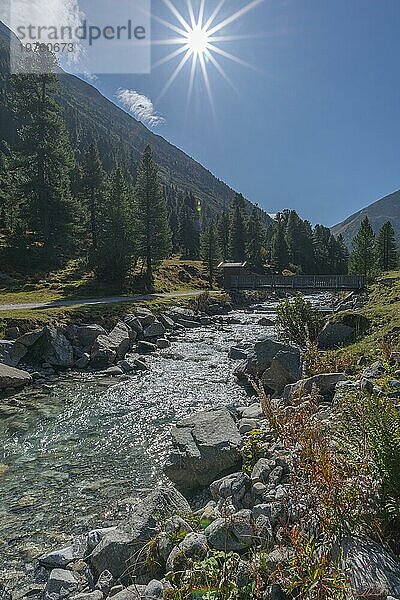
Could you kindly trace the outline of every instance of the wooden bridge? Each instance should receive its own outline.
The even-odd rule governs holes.
[[[356,275],[304,275],[290,276],[268,275],[258,275],[254,274],[236,275],[231,274],[228,287],[231,289],[283,289],[288,290],[292,289],[301,290],[360,290],[364,288],[365,284],[365,277]]]

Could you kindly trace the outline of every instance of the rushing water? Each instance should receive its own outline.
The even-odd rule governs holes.
[[[27,392],[0,404],[0,491],[0,567],[14,573],[16,578],[31,568],[31,560],[47,550],[69,542],[72,535],[81,533],[94,527],[114,525],[135,498],[151,489],[162,476],[162,465],[170,445],[169,433],[170,425],[181,417],[203,409],[223,405],[248,403],[245,391],[235,384],[232,373],[237,363],[228,358],[229,348],[239,342],[253,342],[274,334],[274,328],[258,325],[260,317],[273,317],[275,305],[271,303],[254,313],[238,311],[229,315],[228,320],[236,319],[239,323],[217,325],[186,331],[170,348],[147,359],[150,370],[117,383],[87,376],[70,376],[56,382],[49,389]]]

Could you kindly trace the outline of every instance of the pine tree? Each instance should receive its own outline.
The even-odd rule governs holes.
[[[229,249],[230,247],[229,242],[229,238],[230,220],[228,212],[224,212],[219,217],[217,225],[218,241],[220,249],[221,249],[222,257],[226,261],[229,257]]]
[[[386,271],[396,269],[398,265],[398,256],[396,239],[395,237],[395,233],[390,221],[387,221],[382,227],[376,239],[376,255],[378,267],[382,271]]]
[[[105,190],[104,197],[100,212],[96,215],[97,223],[97,244],[94,253],[94,261],[97,274],[100,278],[117,284],[122,292],[122,290],[128,273],[131,267],[135,251],[134,240],[133,215],[133,204],[134,192],[131,186],[127,183],[121,170],[117,169],[110,176]]]
[[[313,240],[313,236],[311,224],[307,221],[303,221],[293,209],[288,215],[285,236],[288,248],[290,260],[294,267],[305,273],[311,273],[315,270]]]
[[[281,272],[288,267],[289,259],[289,253],[288,248],[285,237],[284,224],[283,216],[278,214],[277,219],[275,224],[271,242],[271,260],[274,267],[280,272]]]
[[[80,166],[81,174],[79,185],[80,194],[85,205],[87,206],[89,215],[89,233],[91,245],[94,252],[97,248],[98,226],[98,221],[104,196],[104,186],[105,176],[99,154],[97,146],[93,144],[89,144],[85,149],[82,162]]]
[[[365,217],[361,223],[360,227],[353,241],[353,249],[350,258],[350,271],[353,273],[368,276],[374,271],[375,259],[375,237],[371,226],[368,217]]]
[[[78,242],[80,216],[79,207],[71,194],[70,175],[73,165],[73,155],[61,108],[55,99],[57,91],[57,79],[54,73],[46,74],[13,76],[13,85],[16,108],[22,124],[18,149],[22,162],[22,169],[25,180],[21,188],[21,193],[26,202],[23,211],[27,229],[33,232],[35,241],[42,245],[44,259],[61,259],[71,254]]]
[[[316,274],[331,274],[332,270],[332,267],[330,259],[330,251],[334,250],[330,246],[331,237],[332,235],[329,229],[321,225],[317,224],[314,229],[313,236],[315,263],[315,270]]]
[[[245,202],[243,197],[241,194],[237,194],[234,199],[233,202],[232,212],[230,220],[229,240],[230,246],[230,258],[235,262],[241,262],[246,260],[247,230],[247,217],[245,213]]]
[[[247,256],[253,267],[257,270],[261,271],[264,265],[266,252],[265,248],[266,242],[266,233],[260,215],[260,211],[255,207],[252,212],[248,221],[247,236]]]
[[[197,211],[197,205],[196,200],[192,194],[186,194],[179,215],[180,226],[179,231],[179,239],[183,257],[187,259],[196,259],[199,257],[200,247],[200,227],[199,214]]]
[[[18,182],[22,175],[17,166],[17,158],[5,144],[0,150],[0,219],[3,227],[7,229],[9,233],[14,234],[19,222],[19,213]]]
[[[168,220],[168,214],[165,199],[157,179],[157,168],[153,161],[152,150],[148,145],[139,164],[136,187],[136,209],[135,213],[137,224],[137,238],[138,256],[144,260],[149,289],[154,289],[154,270],[158,267],[162,260],[168,257],[172,251],[171,232]]]
[[[331,273],[334,274],[344,275],[348,273],[349,263],[349,252],[344,240],[344,239],[341,233],[337,239],[332,235],[331,235],[329,243],[329,258],[331,266]]]
[[[222,257],[221,251],[219,246],[218,239],[217,229],[213,223],[210,223],[203,232],[201,239],[201,257],[209,279],[209,284],[212,289],[217,266]]]

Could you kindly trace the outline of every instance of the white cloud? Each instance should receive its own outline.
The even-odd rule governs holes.
[[[129,111],[135,118],[151,128],[156,127],[165,123],[165,119],[157,113],[151,100],[147,97],[133,90],[119,88],[116,93],[116,97],[123,106],[129,110]]]

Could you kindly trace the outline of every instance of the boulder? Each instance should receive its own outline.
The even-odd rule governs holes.
[[[178,422],[171,432],[173,447],[172,451],[164,467],[165,474],[183,490],[192,490],[208,486],[213,481],[240,468],[242,460],[239,450],[241,443],[241,438],[232,415],[225,407],[221,409],[201,412]]]
[[[100,590],[96,590],[92,592],[91,592],[76,594],[78,595],[71,596],[71,600],[103,600],[104,596],[102,592]]]
[[[180,323],[182,320],[187,321],[196,321],[196,315],[194,311],[190,309],[180,307],[176,307],[168,311],[167,316],[176,323]]]
[[[70,546],[65,548],[54,551],[40,557],[39,558],[39,564],[45,567],[50,568],[59,568],[63,569],[71,562],[78,558],[82,557],[78,555],[80,553],[75,550],[73,546]]]
[[[60,600],[78,590],[78,581],[77,576],[70,571],[56,568],[52,570],[44,591],[43,600]]]
[[[167,571],[177,571],[181,572],[187,569],[191,560],[201,560],[206,557],[208,550],[207,538],[204,534],[196,533],[189,533],[180,544],[174,547],[169,556],[166,562]]]
[[[134,332],[137,334],[137,337],[141,337],[143,334],[143,326],[141,322],[136,315],[126,315],[123,320],[126,325]]]
[[[112,365],[117,359],[120,360],[124,359],[125,355],[129,350],[131,342],[131,331],[125,323],[119,322],[110,333],[109,335],[99,335],[94,344],[91,351],[91,364],[96,368],[103,368]]]
[[[249,375],[256,378],[261,377],[265,370],[270,367],[275,356],[280,352],[287,352],[295,354],[299,354],[299,350],[289,345],[276,342],[268,338],[255,344],[253,348],[248,355],[247,361],[244,367],[244,371],[241,375]],[[242,373],[238,372],[238,376]]]
[[[262,317],[258,322],[258,325],[268,327],[274,326],[274,321],[266,317]]]
[[[362,377],[367,378],[376,378],[382,376],[385,371],[385,367],[382,362],[378,361],[376,361],[364,370],[362,374]]]
[[[115,600],[143,600],[143,596],[141,592],[142,590],[142,586],[135,584],[119,591],[113,595],[113,590],[110,591],[110,596]],[[115,586],[115,589],[118,589],[118,586]],[[143,592],[144,590],[146,588],[143,588]]]
[[[93,551],[89,558],[89,565],[97,577],[106,569],[115,577],[123,580],[129,580],[134,576],[138,578],[138,582],[148,583],[151,578],[147,570],[145,556],[145,547],[157,534],[162,523],[166,518],[178,513],[190,513],[190,507],[186,500],[175,488],[161,487],[134,506],[128,520],[122,523],[113,530],[106,534]]]
[[[174,330],[175,328],[175,322],[167,315],[163,313],[161,313],[158,318],[159,320],[165,328],[165,329],[170,330]]]
[[[232,474],[214,482],[210,486],[210,491],[214,499],[217,501],[230,499],[235,509],[239,510],[244,508],[248,508],[251,503],[251,498],[249,495],[251,488],[251,481],[249,476],[241,471],[240,472]]]
[[[115,579],[111,573],[107,570],[104,570],[100,575],[97,581],[95,586],[96,590],[100,590],[106,598],[108,596],[111,589],[115,584]]]
[[[297,351],[295,352],[279,351],[272,361],[271,366],[262,374],[261,381],[265,388],[269,388],[275,392],[280,393],[284,390],[285,386],[294,383],[300,379],[302,374],[301,361],[300,353]]]
[[[254,542],[254,532],[252,520],[252,514],[250,510],[242,510],[228,517],[216,519],[208,526],[204,532],[208,543],[212,548],[229,552],[238,552],[246,549],[252,546]]]
[[[79,370],[84,369],[89,365],[90,361],[90,355],[87,353],[83,353],[81,357],[75,362],[74,367]]]
[[[369,598],[371,590],[377,591],[377,598],[379,591],[384,598],[387,595],[392,595],[396,597],[400,596],[400,565],[393,555],[371,539],[364,537],[346,537],[341,544],[341,549],[348,572],[353,593],[358,598]]]
[[[166,349],[170,347],[171,345],[171,344],[168,339],[163,338],[159,338],[161,339],[157,339],[156,343],[159,349]]]
[[[2,364],[0,364],[0,390],[3,390],[7,388],[17,388],[22,387],[33,382],[32,377],[28,372],[12,367]]]
[[[266,417],[263,413],[261,406],[259,402],[257,402],[246,408],[245,407],[242,413],[242,418],[245,419],[249,419],[258,420]]]
[[[178,324],[187,329],[193,329],[201,327],[201,323],[199,321],[195,321],[182,319],[178,321]]]
[[[228,357],[233,360],[246,360],[248,356],[249,352],[249,345],[245,344],[241,345],[238,345],[231,347],[228,353]]]
[[[355,330],[353,327],[340,323],[327,323],[318,336],[318,345],[320,349],[325,350],[336,348],[351,342],[354,336]]]
[[[162,582],[156,580],[152,580],[146,587],[144,594],[144,600],[162,600],[164,597],[164,590]]]
[[[138,308],[136,312],[136,316],[143,328],[147,327],[156,321],[156,318],[154,314],[149,310],[145,308]]]
[[[21,336],[21,332],[18,326],[10,326],[12,327],[7,327],[5,331],[5,337],[6,339],[15,341],[16,340]]]
[[[157,345],[150,342],[144,341],[139,341],[137,345],[137,352],[140,354],[148,354],[156,352],[158,350],[158,346]]]
[[[2,363],[12,367],[17,367],[21,359],[25,356],[27,352],[27,348],[22,344],[18,341],[8,341],[0,340],[0,363]]]
[[[74,363],[73,349],[71,344],[67,339],[63,332],[52,325],[46,325],[43,330],[43,334],[38,339],[31,347],[30,354],[35,360],[42,363],[46,363],[54,367],[67,368],[71,367]]]
[[[94,324],[92,325],[82,325],[77,328],[75,336],[79,346],[83,348],[89,348],[91,349],[97,338],[101,335],[108,335],[105,329],[99,325]]]
[[[86,539],[87,547],[87,551],[90,553],[100,542],[106,535],[112,532],[117,528],[114,527],[110,527],[106,528],[103,528],[92,530],[87,534],[87,541]]]
[[[330,373],[326,374],[322,374],[298,381],[299,382],[286,386],[283,393],[283,400],[290,401],[297,398],[301,395],[308,395],[315,389],[325,398],[331,399],[334,394],[336,385],[340,382],[344,381],[348,381],[348,376],[342,373]]]
[[[163,325],[159,322],[156,321],[144,329],[144,338],[147,339],[155,338],[159,338],[163,337],[165,333],[165,329]]]
[[[35,344],[44,333],[44,329],[39,329],[34,331],[26,333],[19,337],[17,341],[28,348]]]

